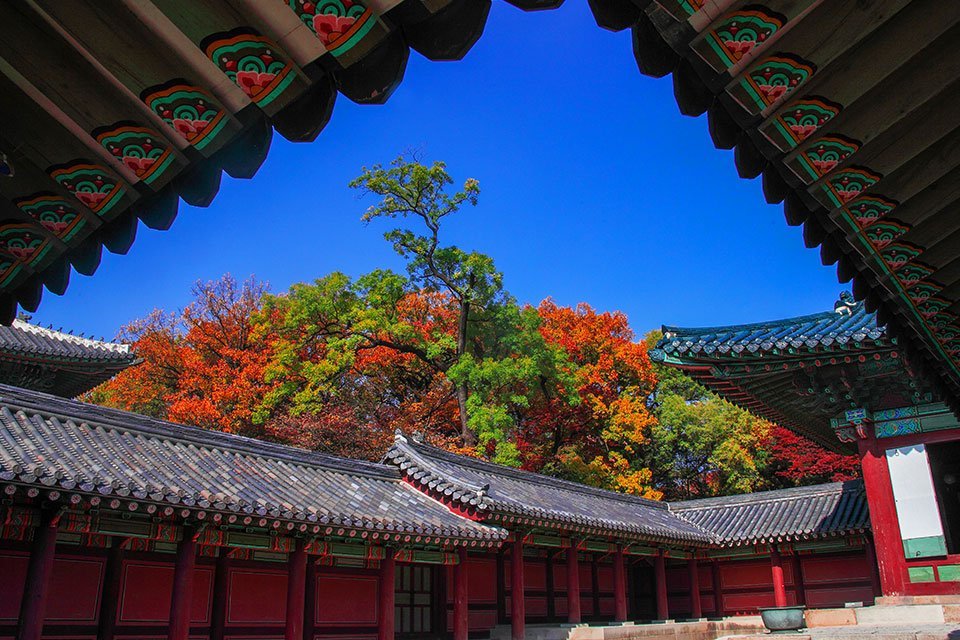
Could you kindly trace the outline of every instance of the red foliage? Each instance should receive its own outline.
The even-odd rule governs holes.
[[[810,440],[777,425],[773,431],[771,444],[772,462],[777,469],[776,474],[795,483],[834,482],[850,480],[860,476],[860,467],[857,455],[843,455],[828,450]]]

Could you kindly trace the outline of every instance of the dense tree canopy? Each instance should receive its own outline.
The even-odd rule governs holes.
[[[467,180],[457,192],[442,162],[427,166],[401,157],[389,166],[367,169],[350,185],[379,198],[363,219],[394,218],[401,225],[384,235],[407,264],[406,274],[379,269],[355,278],[336,272],[273,295],[254,279],[241,283],[229,276],[196,286],[192,303],[177,313],[155,312],[126,326],[119,337],[131,342],[143,361],[89,394],[92,401],[204,427],[284,442],[341,455],[373,459],[381,456],[396,429],[422,432],[428,441],[448,449],[624,492],[655,498],[683,498],[850,477],[856,470],[855,459],[830,454],[805,439],[775,427],[719,399],[679,371],[651,363],[646,350],[657,334],[638,341],[622,312],[599,312],[584,304],[568,308],[548,299],[535,306],[518,303],[507,291],[491,257],[441,243],[444,221],[465,205],[476,204],[481,190],[476,180]]]

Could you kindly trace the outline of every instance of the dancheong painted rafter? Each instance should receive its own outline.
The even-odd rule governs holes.
[[[324,126],[338,92],[358,102],[383,102],[401,79],[410,47],[435,60],[461,58],[482,32],[490,0],[290,0],[286,2],[199,0],[116,2],[34,0],[0,5],[0,114],[6,125],[0,135],[0,313],[8,323],[18,307],[34,309],[43,289],[64,292],[71,272],[94,273],[103,250],[126,252],[140,223],[166,229],[175,217],[179,200],[206,206],[216,194],[221,173],[250,178],[265,157],[274,128],[290,140],[312,140]],[[718,148],[733,149],[741,176],[762,178],[768,201],[783,202],[789,224],[804,224],[804,237],[838,273],[918,364],[939,395],[953,403],[960,385],[960,214],[960,134],[954,108],[960,95],[960,4],[938,0],[766,0],[591,0],[597,23],[608,29],[632,28],[637,61],[642,73],[659,76],[672,72],[680,111],[692,115],[708,114],[711,135]],[[523,9],[551,8],[557,0],[514,0]]]

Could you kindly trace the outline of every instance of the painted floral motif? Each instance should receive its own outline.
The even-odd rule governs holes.
[[[823,187],[830,201],[836,206],[841,206],[857,198],[880,180],[882,176],[864,168],[848,168],[831,175],[827,180]]]
[[[954,314],[949,312],[941,312],[928,321],[928,324],[936,331],[940,331],[957,326],[958,317]]]
[[[873,224],[878,220],[886,216],[894,209],[898,206],[897,202],[876,196],[863,196],[845,206],[845,210],[861,229]]]
[[[357,0],[287,0],[290,7],[300,18],[318,37],[326,49],[336,56],[340,55],[350,49],[372,28],[376,21],[374,11]]]
[[[47,240],[28,225],[20,224],[7,224],[0,227],[0,248],[17,259],[22,263],[29,265],[43,258],[49,248]]]
[[[48,169],[49,175],[59,184],[68,191],[90,210],[103,216],[121,199],[125,191],[123,186],[118,178],[103,166],[89,163],[79,160],[68,164],[55,166]]]
[[[705,37],[703,44],[696,47],[699,54],[718,71],[723,71],[733,66],[745,56],[763,44],[785,24],[786,18],[763,7],[749,7],[731,14]]]
[[[201,45],[207,56],[259,106],[266,106],[275,100],[289,85],[295,77],[292,65],[278,52],[278,48],[268,39],[248,29],[241,29],[226,33],[214,34],[205,39]]]
[[[898,271],[896,275],[902,286],[907,289],[917,285],[934,272],[933,268],[918,262],[912,262]]]
[[[178,79],[146,89],[141,95],[143,101],[182,137],[198,149],[202,149],[211,142],[222,129],[227,120],[225,111],[219,106],[213,98],[202,89]]]
[[[834,170],[842,163],[859,150],[860,142],[841,136],[830,136],[821,139],[813,143],[798,156],[798,162],[802,172],[795,172],[803,179],[814,181]]]
[[[920,255],[921,250],[915,246],[904,243],[893,243],[884,248],[880,253],[881,257],[889,268],[894,271],[898,270]]]
[[[909,297],[916,303],[922,302],[936,295],[944,288],[938,284],[930,282],[924,282],[910,289],[908,293]]]
[[[139,178],[149,184],[158,178],[172,163],[174,158],[172,150],[168,148],[161,135],[149,128],[126,122],[121,122],[94,131],[93,136],[107,151],[117,158]]]
[[[909,225],[904,224],[892,221],[885,221],[872,225],[863,232],[874,247],[882,249],[896,240],[910,229]]]
[[[773,121],[773,126],[764,129],[764,135],[783,151],[791,149],[807,138],[839,114],[842,109],[841,105],[820,97],[812,97],[793,103],[788,107]]]
[[[739,85],[748,98],[746,106],[754,111],[762,110],[778,102],[809,79],[815,71],[815,65],[790,54],[780,54],[766,59],[747,73]]]
[[[5,257],[0,256],[0,286],[7,286],[21,271],[20,263],[9,259]]]
[[[30,216],[46,229],[62,240],[66,241],[73,237],[85,224],[84,220],[67,200],[55,194],[35,194],[29,197],[17,200],[16,204],[19,209]]]
[[[931,297],[919,302],[915,305],[919,313],[925,318],[930,318],[950,306],[950,301],[937,297]]]

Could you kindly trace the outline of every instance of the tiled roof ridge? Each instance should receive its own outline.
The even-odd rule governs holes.
[[[132,360],[136,358],[129,344],[99,340],[82,336],[70,334],[33,324],[17,318],[11,323],[11,328],[27,333],[56,341],[64,342],[102,352],[107,357],[125,356]],[[57,351],[51,348],[45,349],[41,347],[30,349],[23,345],[7,344],[2,346],[20,351],[42,353],[50,355],[58,355]]]
[[[287,445],[260,440],[240,435],[204,429],[131,412],[82,402],[36,391],[0,384],[0,404],[35,415],[54,417],[61,421],[100,426],[110,430],[137,433],[152,437],[189,443],[202,448],[223,450],[249,456],[278,459],[305,466],[396,481],[400,481],[400,473],[390,465],[340,457]],[[80,411],[59,410],[64,404]]]
[[[432,455],[438,457],[446,459],[446,461],[479,470],[483,470],[508,476],[521,481],[532,482],[552,487],[561,486],[562,488],[593,496],[618,500],[664,510],[668,510],[667,503],[641,497],[598,488],[567,480],[503,465],[475,458],[455,454],[435,446],[420,442],[412,442],[404,437],[402,442],[398,442],[393,446],[400,446],[428,456]],[[475,491],[480,488],[470,487],[464,487]]]
[[[826,483],[815,485],[811,485],[725,496],[719,496],[672,502],[668,503],[671,511],[677,515],[687,511],[735,507],[741,505],[753,505],[784,502],[794,500],[803,500],[821,496],[838,495],[863,491],[865,487],[861,479],[847,481]]]

